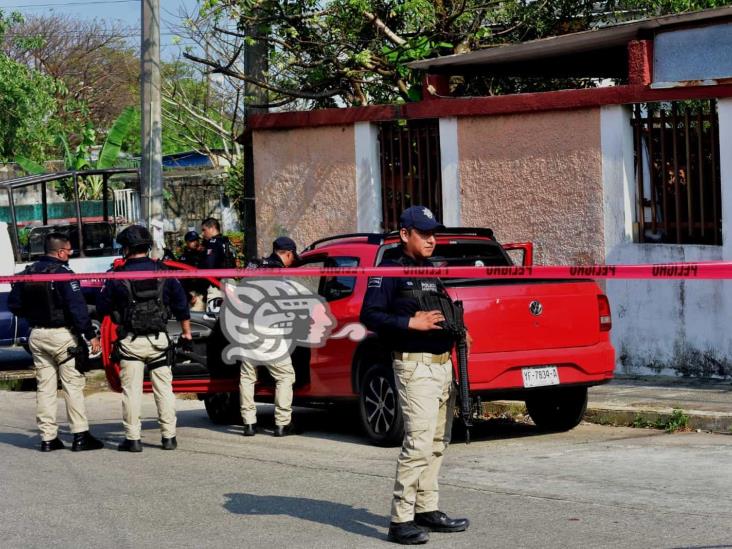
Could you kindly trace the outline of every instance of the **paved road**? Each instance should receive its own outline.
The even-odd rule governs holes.
[[[94,394],[87,400],[95,428],[109,444],[106,450],[81,454],[62,451],[46,454],[35,451],[34,393],[0,392],[0,543],[4,548],[23,547],[384,547],[390,493],[397,449],[376,448],[350,433],[346,420],[324,412],[301,412],[296,416],[309,429],[305,435],[280,439],[261,434],[249,440],[237,435],[235,428],[211,427],[200,402],[179,400],[179,449],[175,452],[160,451],[151,396],[145,396],[144,453],[135,455],[118,453],[114,447],[121,437],[118,394]],[[563,548],[619,547],[635,548],[732,547],[732,436],[695,433],[669,435],[656,431],[584,425],[567,434],[537,435],[531,426],[491,423],[476,433],[478,440],[469,445],[457,443],[450,447],[443,469],[442,506],[452,514],[471,517],[473,524],[466,534],[432,534],[432,547]],[[271,425],[271,408],[263,407],[263,423]]]

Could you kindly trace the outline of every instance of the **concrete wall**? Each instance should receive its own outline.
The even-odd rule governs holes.
[[[302,247],[321,237],[339,233],[353,232],[357,231],[356,164],[354,126],[326,126],[285,130],[256,131],[253,136],[258,248],[260,254],[269,253],[272,240],[283,233],[290,236]]]
[[[500,242],[531,240],[536,244],[536,263],[560,265],[603,263],[604,251],[599,108],[573,111],[560,111],[529,114],[458,118],[459,177],[461,185],[462,226],[493,227]]]
[[[732,283],[719,281],[619,280],[606,283],[613,313],[612,337],[618,356],[617,371],[635,374],[657,373],[675,375],[706,376],[732,376],[732,333],[729,329],[732,307]],[[635,216],[635,180],[633,158],[633,141],[628,107],[610,106],[602,109],[602,136],[606,247],[607,263],[638,264],[732,259],[732,225],[723,225],[723,246],[641,244],[633,242],[632,227]],[[729,152],[732,148],[732,100],[719,101],[723,218],[728,220],[732,214],[732,171]]]

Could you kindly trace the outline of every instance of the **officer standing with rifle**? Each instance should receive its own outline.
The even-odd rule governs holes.
[[[100,342],[91,323],[84,298],[78,281],[58,281],[54,282],[23,282],[14,284],[8,300],[9,308],[15,315],[26,318],[32,329],[29,339],[29,345],[33,356],[37,382],[37,423],[41,432],[41,451],[48,452],[66,448],[58,436],[58,426],[56,422],[58,378],[60,376],[71,431],[74,435],[71,451],[95,450],[103,448],[103,443],[90,434],[86,413],[84,398],[85,377],[81,371],[89,351],[87,340],[93,354],[100,352]],[[45,255],[24,270],[22,274],[74,273],[67,265],[72,249],[69,239],[63,233],[52,232],[46,236],[44,244]]]
[[[152,237],[147,229],[138,225],[132,225],[121,232],[116,239],[123,249],[124,264],[116,268],[116,272],[135,271],[151,271],[151,278],[134,280],[106,280],[97,301],[97,310],[100,315],[111,315],[112,319],[118,326],[118,336],[114,351],[121,367],[120,377],[123,393],[122,402],[125,439],[118,447],[119,451],[142,452],[140,416],[144,373],[148,369],[152,385],[162,436],[162,449],[173,450],[177,447],[175,400],[172,388],[172,374],[170,360],[171,343],[167,331],[169,309],[180,323],[182,332],[180,338],[191,343],[190,314],[185,293],[179,281],[172,278],[155,278],[154,272],[165,269],[160,262],[150,259],[148,255],[152,244]]]
[[[456,331],[445,329],[446,313],[451,314],[451,309],[444,304],[451,303],[439,278],[409,278],[371,277],[360,316],[362,324],[378,334],[381,343],[391,351],[399,404],[404,418],[405,431],[403,445],[398,459],[388,539],[401,544],[420,544],[429,541],[429,531],[456,532],[467,530],[468,519],[452,519],[438,509],[438,475],[444,452],[450,442],[455,398],[451,352],[456,342]],[[435,249],[435,232],[443,227],[428,208],[413,205],[400,215],[401,254],[395,261],[383,261],[381,266],[432,268],[429,260]]]
[[[295,381],[295,373],[290,355],[278,362],[265,365],[276,383],[275,392],[275,424],[274,437],[280,437],[294,434],[294,427],[292,421],[293,386]],[[256,432],[256,405],[254,399],[254,390],[257,379],[256,364],[244,359],[241,364],[240,375],[240,397],[241,413],[244,424],[243,436],[254,436]],[[273,252],[269,257],[248,263],[248,268],[284,268],[291,267],[298,259],[296,244],[291,238],[282,236],[273,241]]]

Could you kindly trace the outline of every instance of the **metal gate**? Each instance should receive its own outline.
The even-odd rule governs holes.
[[[382,123],[379,127],[379,135],[381,172],[383,229],[387,231],[398,230],[399,215],[403,209],[415,204],[425,206],[434,212],[438,219],[442,219],[442,202],[439,121],[435,119],[391,122]]]
[[[700,244],[721,245],[721,181],[719,165],[719,128],[715,100],[704,100],[634,105],[632,123],[634,130],[638,241],[649,243]]]

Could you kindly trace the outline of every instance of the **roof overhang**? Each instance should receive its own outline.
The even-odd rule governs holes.
[[[676,28],[701,26],[732,19],[732,6],[681,14],[645,19],[581,32],[508,45],[478,50],[471,52],[412,62],[408,66],[413,69],[421,70],[434,74],[464,74],[487,73],[498,75],[525,76],[529,75],[621,77],[627,73],[627,44],[634,40],[651,39],[659,32]]]

